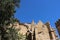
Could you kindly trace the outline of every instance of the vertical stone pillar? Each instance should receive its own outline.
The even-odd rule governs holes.
[[[54,39],[52,37],[51,31],[50,33],[51,30],[50,27],[50,23],[48,21],[45,25],[47,26],[49,33],[50,39]]]
[[[52,36],[52,40],[56,40],[56,37],[55,30],[51,28],[51,32],[50,30]]]
[[[55,34],[55,30],[51,28],[50,23],[48,22],[44,25],[46,25],[49,31],[50,38],[51,40],[55,40],[56,38]]]
[[[35,29],[34,31],[35,25],[34,21],[32,21],[31,26],[31,30],[32,36],[32,40],[34,40],[34,33]]]

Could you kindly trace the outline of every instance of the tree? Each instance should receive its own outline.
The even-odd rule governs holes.
[[[6,20],[10,20],[10,18],[14,15],[15,11],[15,8],[18,7],[19,7],[20,0],[0,0],[0,24],[5,22]]]
[[[15,8],[18,7],[19,7],[20,0],[0,0],[0,28],[1,34],[0,32],[1,36],[1,40],[8,40],[8,37],[5,37],[6,33],[7,34],[9,33],[5,31],[7,31],[7,27],[5,27],[11,23],[13,22],[10,20],[13,20],[14,14],[16,12]],[[13,29],[12,28],[12,30],[13,30]]]

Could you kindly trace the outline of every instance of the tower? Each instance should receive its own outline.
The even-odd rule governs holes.
[[[60,19],[58,19],[58,22],[57,20],[55,24],[59,34],[60,36]]]

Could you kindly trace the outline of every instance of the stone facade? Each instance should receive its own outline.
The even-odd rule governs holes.
[[[18,24],[20,23],[16,22],[14,24],[15,29],[16,28],[21,30],[19,32],[22,34],[28,36],[26,38],[29,40],[56,40],[57,37],[55,33],[55,30],[52,28],[51,27],[49,22],[45,23],[45,24],[40,21],[36,24],[35,22],[34,24],[34,20],[32,23],[23,23],[25,24],[22,23]]]

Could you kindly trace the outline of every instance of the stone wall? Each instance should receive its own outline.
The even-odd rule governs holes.
[[[16,22],[14,24],[15,29],[16,28],[21,30],[19,32],[22,34],[27,36],[28,40],[56,40],[56,37],[55,30],[52,29],[49,23],[47,23],[45,24],[40,21],[36,24],[35,22],[34,24],[34,20],[32,23],[23,23],[25,24],[22,23],[18,24],[20,23]]]

